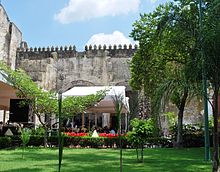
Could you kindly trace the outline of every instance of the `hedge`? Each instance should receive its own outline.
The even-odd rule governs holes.
[[[64,136],[64,146],[67,147],[80,147],[85,148],[83,147],[100,148],[119,148],[119,137],[109,138],[103,137],[93,138],[88,136],[84,137],[72,137]],[[17,146],[17,147],[21,146],[22,142],[19,136],[12,136],[8,137],[0,137],[0,148],[5,148],[13,146]],[[159,138],[148,138],[146,143],[146,147],[171,147],[171,142],[169,139],[163,138],[157,137]],[[31,136],[29,143],[26,145],[31,146],[43,146],[44,144],[44,137],[42,136]],[[57,147],[58,145],[58,137],[56,136],[51,136],[49,137],[48,138],[48,145]],[[127,139],[125,135],[121,137],[122,141],[122,147],[125,148],[132,148],[131,144],[130,144]]]

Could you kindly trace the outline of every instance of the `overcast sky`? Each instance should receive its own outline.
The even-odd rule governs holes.
[[[158,5],[167,1],[168,0],[18,0],[0,0],[5,9],[11,21],[14,22],[23,33],[23,40],[28,42],[29,47],[66,46],[75,45],[78,50],[83,50],[86,44],[130,44],[130,43],[134,44],[133,40],[129,37],[129,33],[131,32],[134,21],[140,18],[140,13],[147,13],[154,10]]]

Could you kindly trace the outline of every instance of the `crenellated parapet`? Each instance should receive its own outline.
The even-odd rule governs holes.
[[[67,58],[76,57],[77,55],[76,47],[74,46],[65,46],[57,47],[59,46],[43,47],[32,47],[28,48],[26,44],[26,46],[22,46],[23,45],[22,43],[21,47],[17,49],[17,55],[18,59],[23,59],[21,58],[30,59],[36,59],[53,58]]]
[[[85,51],[92,50],[123,50],[121,49],[126,50],[136,50],[138,47],[138,45],[134,44],[136,45],[130,45],[132,44],[127,45],[127,44],[122,45],[120,44],[118,45],[114,44],[116,45],[111,46],[113,45],[107,45],[109,46],[103,45],[86,45],[85,47]]]
[[[99,56],[97,57],[108,56],[118,58],[128,58],[132,57],[134,53],[138,48],[138,46],[136,45],[122,45],[118,44],[120,45],[107,45],[109,46],[103,45],[87,45],[85,46],[85,50],[86,56],[91,57],[92,57]]]
[[[35,59],[56,58],[71,58],[76,57],[80,58],[85,56],[90,58],[95,57],[103,57],[107,56],[119,58],[129,58],[133,56],[134,52],[138,49],[138,45],[107,45],[109,46],[103,45],[87,45],[85,46],[85,50],[81,52],[76,51],[76,47],[74,46],[65,46],[57,47],[59,46],[53,47],[55,46],[49,47],[32,47],[28,48],[27,44],[23,41],[21,45],[17,50],[17,60],[26,59]]]
[[[30,48],[26,47],[21,47],[16,50],[19,52],[59,52],[59,51],[63,52],[76,51],[76,47],[74,46],[67,46],[61,47],[63,46],[59,47],[58,46],[54,47],[55,46],[49,47],[49,46],[47,47],[33,47],[35,48],[31,47]]]

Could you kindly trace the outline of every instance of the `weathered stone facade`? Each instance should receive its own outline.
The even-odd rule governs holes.
[[[29,49],[22,46],[17,52],[17,57],[16,66],[24,69],[39,85],[48,90],[57,90],[61,88],[61,84],[59,78],[61,73],[64,75],[63,88],[65,90],[72,88],[74,86],[85,86],[90,85],[97,86],[124,85],[128,87],[128,81],[130,78],[129,62],[133,55],[136,47],[129,46],[128,48],[126,45],[123,48],[119,46],[110,47],[106,48],[105,46],[97,48],[96,46],[92,47],[85,47],[85,52],[77,52],[74,47],[56,48],[39,48]]]
[[[6,62],[11,68],[15,69],[16,53],[17,47],[19,47],[21,43],[22,39],[22,34],[21,32],[14,23],[10,22],[10,21],[5,10],[1,4],[0,5],[0,60],[2,60]]]

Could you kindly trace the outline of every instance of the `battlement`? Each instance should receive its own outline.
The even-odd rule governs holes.
[[[129,58],[133,56],[134,52],[138,49],[137,45],[109,45],[110,46],[102,45],[92,45],[87,45],[85,46],[85,50],[81,52],[76,51],[76,47],[75,46],[71,46],[57,47],[59,46],[53,47],[55,46],[44,48],[46,47],[34,47],[30,47],[29,49],[26,42],[22,42],[20,48],[17,49],[17,56],[18,60],[21,59],[36,59],[55,58],[71,58],[76,57],[80,58],[85,56],[90,58],[95,57],[104,57],[108,56],[118,58]]]
[[[21,46],[21,47],[17,49],[17,52],[52,52],[65,51],[63,52],[68,51],[76,51],[76,47],[74,46],[68,46],[62,47],[62,46],[60,47],[56,46],[55,48],[54,46],[50,47],[49,46],[45,48],[46,47],[38,47],[38,48],[36,47],[32,48],[34,47],[29,47],[31,48]]]
[[[65,46],[57,47],[59,46],[53,47],[55,46],[49,47],[49,46],[45,48],[46,47],[32,47],[28,48],[26,44],[23,42],[20,48],[17,48],[17,51],[20,52],[45,52],[45,51],[49,52],[53,52],[64,51],[62,52],[69,51],[76,51],[76,47],[75,45],[71,46]],[[128,45],[124,44],[123,47],[120,43],[119,45],[108,45],[110,46],[102,45],[86,45],[85,47],[85,51],[94,50],[126,50],[134,50],[138,49],[138,47],[135,43],[135,45]]]
[[[90,45],[88,46],[87,44],[85,47],[85,51],[92,50],[119,50],[123,49],[124,50],[129,50],[127,49],[131,50],[131,49],[135,50],[139,47],[135,44],[133,47],[131,44],[129,45],[124,44],[123,47],[120,43],[119,45],[112,45],[114,46],[110,45],[108,46],[104,45],[103,46],[101,45],[96,46],[98,45],[92,45],[94,46]]]

